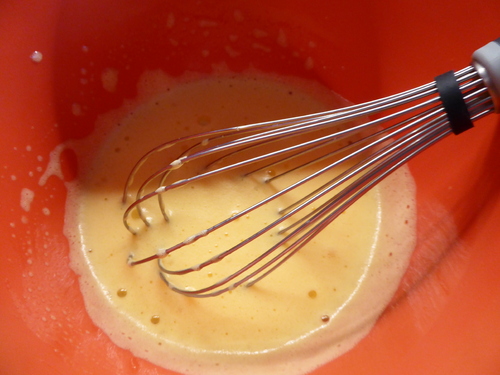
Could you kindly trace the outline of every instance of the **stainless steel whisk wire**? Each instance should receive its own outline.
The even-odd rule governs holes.
[[[132,169],[124,189],[123,202],[130,196],[135,176],[152,155],[162,152],[179,143],[195,142],[188,149],[170,163],[144,180],[137,190],[134,200],[127,208],[123,216],[124,225],[134,235],[138,231],[130,223],[130,214],[135,210],[146,227],[150,225],[140,204],[157,197],[160,210],[165,220],[169,220],[163,194],[192,182],[271,159],[271,162],[245,173],[245,176],[332,145],[332,143],[361,134],[360,138],[296,166],[288,171],[266,178],[268,183],[288,173],[333,156],[339,158],[302,179],[224,220],[172,246],[158,250],[147,258],[135,260],[129,255],[129,265],[136,265],[157,259],[161,277],[172,290],[188,296],[199,297],[216,296],[242,285],[251,286],[278,268],[304,246],[370,189],[398,168],[423,151],[452,133],[459,133],[469,128],[476,121],[498,110],[495,106],[500,85],[500,39],[475,52],[473,64],[455,73],[450,72],[438,77],[435,81],[407,91],[365,103],[320,113],[217,130],[189,136],[160,145],[143,156]],[[288,207],[280,210],[280,217],[241,242],[215,256],[187,268],[171,270],[162,263],[162,258],[206,236],[269,202],[344,163],[360,156],[364,158]],[[195,290],[177,287],[164,275],[182,275],[200,270],[227,257],[296,215],[302,210],[354,178],[347,187],[329,197],[314,210],[278,231],[283,237],[259,256],[238,270],[208,286]],[[321,136],[217,167],[223,161],[242,153],[283,139],[353,122],[392,110],[378,118],[337,130]],[[208,163],[208,168],[196,175],[166,183],[173,173],[187,163],[214,155],[222,155]],[[147,188],[158,180],[155,190]],[[445,108],[450,103],[459,109]]]

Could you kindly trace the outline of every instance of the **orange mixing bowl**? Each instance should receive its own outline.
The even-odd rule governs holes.
[[[316,79],[352,101],[361,102],[431,81],[438,74],[467,65],[473,50],[500,36],[500,4],[499,0],[453,1],[443,0],[401,1],[253,0],[169,1],[96,0],[76,1],[44,0],[5,0],[0,3],[0,104],[0,142],[2,214],[0,218],[2,257],[0,263],[0,374],[172,374],[115,346],[87,317],[76,276],[68,266],[68,241],[62,233],[66,192],[64,182],[78,177],[78,162],[70,151],[59,152],[58,145],[68,139],[86,137],[93,129],[98,116],[120,106],[124,100],[135,97],[138,77],[144,70],[161,69],[174,77],[188,71],[211,73],[213,64],[225,63],[235,73],[252,66],[261,70]],[[316,370],[313,374],[458,374],[500,374],[500,201],[500,142],[499,117],[495,115],[480,121],[475,128],[458,137],[449,137],[410,163],[418,185],[418,245],[409,269],[393,301],[369,335],[350,352]],[[101,79],[106,69],[113,69],[118,78],[115,90],[103,87]],[[61,157],[61,169],[52,169],[51,159]],[[30,57],[35,50],[44,54],[38,63]]]

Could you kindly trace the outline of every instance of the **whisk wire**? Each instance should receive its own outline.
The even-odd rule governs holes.
[[[402,154],[391,156],[385,163],[380,165],[355,182],[354,188],[349,195],[341,195],[333,198],[319,210],[309,222],[317,223],[305,233],[270,260],[238,281],[227,286],[223,287],[234,279],[261,262],[273,253],[286,242],[302,232],[302,230],[310,226],[305,224],[280,241],[257,258],[236,272],[217,282],[208,287],[192,290],[179,289],[162,276],[169,286],[178,292],[187,295],[201,297],[210,297],[218,295],[233,289],[248,282],[247,286],[251,286],[271,273],[296,253],[343,212],[365,194],[365,192],[410,159],[445,136],[451,134],[451,129],[439,128],[433,131],[438,134],[430,140],[423,135],[403,150]],[[188,272],[194,271],[209,265],[209,261],[201,267],[197,266]],[[247,244],[236,245],[231,251],[232,252]],[[162,272],[173,273],[160,265]],[[246,240],[251,242],[255,238],[250,238]],[[340,207],[338,201],[343,201]],[[443,122],[437,125],[443,126]]]
[[[174,162],[150,176],[141,186],[138,190],[136,197],[138,213],[142,221],[148,226],[150,225],[140,208],[141,197],[145,197],[144,191],[149,183],[161,176],[160,187],[164,182],[169,172],[190,161],[230,149],[260,141],[267,142],[274,139],[280,139],[291,133],[297,135],[329,125],[333,122],[337,125],[344,122],[348,122],[360,117],[372,115],[425,97],[436,93],[435,84],[430,83],[420,87],[360,105],[351,106],[348,110],[342,109],[323,112],[315,115],[298,116],[284,121],[279,120],[248,125],[221,130],[217,130],[183,138],[175,142],[169,142],[157,147],[140,160],[134,168],[127,182],[124,194],[124,202],[126,199],[128,190],[133,180],[136,172],[152,154],[166,149],[177,143],[189,140],[202,138],[203,140],[193,146]],[[211,143],[216,139],[223,139],[236,130],[236,134],[241,134],[242,130],[248,132],[254,129],[272,129],[260,134],[247,136],[206,149],[189,155],[189,151]],[[331,138],[340,139],[403,114],[404,110],[395,114],[386,116],[382,119],[372,121],[337,132]],[[456,73],[457,81],[461,82],[470,79],[474,73],[473,67],[468,67]],[[160,197],[160,207],[165,219],[169,220]],[[130,231],[134,232],[125,219],[124,224]],[[228,169],[219,169],[217,173],[222,173]],[[292,148],[281,152],[290,152],[295,150]],[[437,102],[439,98],[434,98],[429,101]],[[233,168],[239,168],[242,164],[236,164]],[[249,160],[247,164],[255,162],[257,160]],[[260,157],[263,159],[270,156],[266,155]],[[429,103],[422,103],[423,107]],[[146,199],[152,198],[149,194]],[[257,146],[262,146],[261,142]]]

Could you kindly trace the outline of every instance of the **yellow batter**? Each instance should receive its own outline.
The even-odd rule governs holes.
[[[288,183],[286,179],[276,184],[263,184],[262,179],[269,170],[245,180],[233,175],[187,186],[166,195],[171,222],[165,223],[160,217],[154,203],[147,208],[152,224],[147,230],[136,218],[131,221],[140,231],[135,237],[122,224],[123,206],[121,202],[122,189],[129,171],[140,156],[161,142],[184,135],[221,127],[320,111],[344,104],[337,96],[313,84],[255,74],[235,75],[222,74],[211,78],[174,80],[152,72],[144,77],[139,100],[100,120],[100,128],[90,139],[72,144],[80,159],[80,177],[71,187],[68,200],[66,232],[72,243],[72,266],[80,276],[81,287],[90,316],[118,345],[129,349],[135,354],[161,366],[189,374],[277,373],[296,374],[304,373],[347,351],[368,333],[396,289],[415,244],[415,212],[413,180],[406,169],[400,170],[364,197],[282,267],[250,288],[239,288],[214,298],[197,299],[186,297],[169,290],[159,276],[156,262],[129,267],[126,259],[131,252],[138,259],[154,254],[158,249],[180,242],[217,221],[231,215]],[[163,261],[174,269],[195,264],[235,244],[277,217],[276,210],[296,198],[286,197],[273,203],[275,207],[268,211],[252,213],[237,220],[235,226],[222,229],[191,247],[179,251]],[[172,278],[181,287],[198,287],[209,284],[255,255],[240,252],[230,260],[187,276]],[[271,233],[249,250],[257,253],[271,245],[276,234]],[[90,151],[96,143],[100,144],[99,150]],[[294,180],[301,176],[294,174],[288,178]]]

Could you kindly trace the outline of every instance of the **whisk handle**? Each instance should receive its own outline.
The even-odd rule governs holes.
[[[500,37],[475,51],[472,56],[472,63],[485,83],[492,98],[496,113],[500,113]]]

